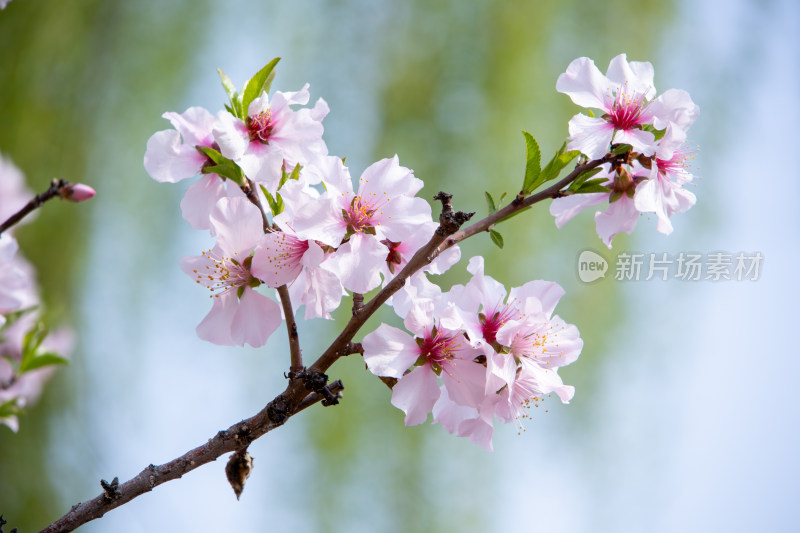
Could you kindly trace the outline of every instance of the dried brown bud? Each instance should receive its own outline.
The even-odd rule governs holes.
[[[251,472],[253,467],[253,457],[245,450],[234,453],[230,458],[225,469],[227,479],[232,487],[238,500],[244,488],[245,483]]]

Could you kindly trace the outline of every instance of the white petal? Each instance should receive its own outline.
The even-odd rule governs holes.
[[[392,398],[391,403],[406,413],[405,422],[406,426],[424,423],[441,393],[437,381],[436,375],[427,364],[416,368],[409,374],[399,380],[392,390]]]
[[[361,343],[364,350],[363,356],[369,370],[374,374],[378,376],[401,378],[407,369],[411,367],[420,355],[419,348],[411,335],[399,329],[382,323],[376,330],[366,335]]]
[[[568,140],[568,150],[578,150],[593,160],[602,158],[609,150],[614,133],[613,125],[601,118],[594,118],[586,116],[582,114],[577,114],[569,121],[568,126],[570,136]]]
[[[206,160],[194,147],[181,142],[180,134],[174,130],[164,130],[155,133],[149,138],[144,159],[144,167],[151,177],[157,181],[174,183],[198,174]]]
[[[592,60],[586,57],[581,57],[572,61],[564,74],[559,75],[556,86],[557,91],[567,94],[574,103],[582,107],[591,108],[605,109],[605,96],[611,92],[611,82],[601,73]]]
[[[246,288],[240,300],[234,318],[231,330],[231,337],[237,345],[249,344],[254,347],[264,346],[271,334],[275,332],[282,322],[282,310],[276,302],[250,288]]]

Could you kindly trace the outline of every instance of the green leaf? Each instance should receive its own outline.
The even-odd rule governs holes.
[[[662,139],[666,133],[666,129],[658,129],[654,126],[650,124],[642,125],[642,129],[646,131],[651,132],[654,136],[656,142]]]
[[[235,116],[243,120],[246,118],[242,113],[241,102],[241,94],[237,93],[235,86],[228,76],[220,69],[218,67],[217,71],[220,77],[224,89],[230,100],[230,106],[225,106],[228,111]]]
[[[632,146],[628,144],[617,144],[619,145],[614,145],[612,148],[612,153],[616,155],[622,155],[632,150]]]
[[[205,147],[197,146],[197,150],[217,164],[232,163],[232,161],[226,158],[218,151],[214,149],[209,147]]]
[[[5,418],[10,416],[14,416],[22,414],[22,410],[18,407],[17,402],[17,398],[13,398],[4,402],[0,403],[0,418]]]
[[[292,172],[287,174],[284,167],[281,168],[282,175],[281,179],[279,183],[278,190],[290,179],[294,180],[298,180],[300,171],[303,167],[297,163]]]
[[[526,167],[522,191],[525,196],[534,190],[543,182],[540,181],[541,169],[541,152],[538,144],[534,137],[526,131],[522,131],[526,142]]]
[[[259,185],[267,201],[269,207],[274,216],[280,214],[284,209],[285,205],[280,194],[276,194],[274,198],[263,185]]]
[[[578,175],[574,181],[569,186],[568,190],[572,191],[576,191],[590,178],[597,174],[603,170],[601,167],[597,167],[590,170],[585,171]],[[603,178],[601,181],[605,181]]]
[[[502,249],[504,245],[504,243],[503,238],[501,234],[495,230],[490,230],[490,235],[492,242],[500,248]]]
[[[215,165],[204,167],[201,171],[202,174],[216,174],[232,180],[240,186],[244,185],[244,175],[241,169],[234,164],[233,166],[226,164],[219,165]]]
[[[38,308],[38,305],[33,306],[16,311],[5,314],[6,321],[0,328],[0,335],[24,315]],[[3,338],[0,336],[0,341]]]
[[[551,160],[542,170],[538,180],[537,187],[546,182],[557,178],[561,171],[574,159],[581,153],[576,150],[566,152],[566,142],[559,149]]]
[[[602,184],[608,180],[605,178],[597,178],[595,179],[586,181],[583,183],[576,189],[573,191],[577,194],[596,193],[608,193],[610,189]]]
[[[231,102],[235,99],[236,95],[236,90],[235,86],[228,76],[224,73],[221,69],[217,68],[217,71],[222,83],[224,89]]]
[[[261,95],[263,91],[268,91],[274,78],[274,68],[280,60],[280,57],[275,58],[266,65],[247,82],[242,94],[242,111],[246,117],[250,104],[254,100]]]
[[[486,199],[488,208],[489,215],[490,215],[496,212],[496,206],[494,201],[492,197],[488,191],[486,191],[485,194]]]
[[[45,352],[37,355],[36,356],[25,361],[20,365],[19,372],[22,373],[40,368],[45,366],[56,365],[63,365],[68,364],[69,360],[57,354],[49,352]]]

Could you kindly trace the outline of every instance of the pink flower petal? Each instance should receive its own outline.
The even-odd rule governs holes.
[[[440,395],[440,391],[436,376],[428,364],[416,368],[410,373],[402,377],[393,388],[391,403],[406,413],[405,426],[417,425],[426,422],[428,416]]]
[[[569,65],[565,73],[560,75],[556,84],[557,91],[568,95],[574,103],[582,107],[602,109],[606,110],[605,105],[605,97],[611,90],[611,82],[601,73],[592,60],[586,57],[574,59]]]
[[[616,234],[623,232],[630,234],[635,227],[639,216],[639,211],[636,210],[633,200],[624,195],[616,201],[611,203],[608,208],[603,212],[596,212],[595,218],[597,233],[610,250],[611,248],[611,241]]]
[[[362,342],[365,362],[372,373],[379,376],[402,378],[405,371],[412,366],[420,355],[419,347],[409,334],[399,329],[382,323],[376,330],[365,336]]]

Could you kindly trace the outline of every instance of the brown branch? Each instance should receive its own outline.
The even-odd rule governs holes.
[[[591,161],[583,165],[579,165],[565,177],[551,186],[535,194],[525,197],[521,193],[507,205],[489,216],[448,237],[444,243],[438,249],[436,253],[440,253],[461,241],[476,234],[487,231],[494,225],[511,215],[534,204],[550,198],[556,198],[563,195],[562,189],[573,181],[582,173],[597,167],[603,164],[611,162],[621,156],[610,153],[600,159]]]
[[[356,315],[360,311],[363,306],[364,302],[364,295],[359,293],[354,292],[352,296],[353,305],[352,308],[352,315]]]
[[[244,450],[255,440],[284,423],[290,417],[318,402],[325,399],[326,395],[317,392],[306,395],[289,413],[285,409],[285,393],[278,396],[256,415],[219,432],[205,443],[170,461],[158,466],[151,464],[130,480],[124,483],[102,483],[103,493],[92,499],[73,506],[70,511],[55,522],[43,529],[41,533],[67,532],[97,518],[166,482],[179,478],[202,465],[213,461],[226,453]],[[344,389],[340,380],[326,386],[330,394],[337,396]]]
[[[284,285],[277,288],[277,290],[281,303],[286,324],[290,351],[290,371],[298,372],[303,369],[302,353],[300,348],[298,332],[290,297],[287,286]],[[254,182],[249,177],[241,188],[248,200],[258,208],[262,218],[263,230],[266,234],[273,231],[269,224],[267,215],[259,196]]]
[[[0,225],[0,234],[7,230],[19,222],[36,209],[40,207],[47,201],[55,197],[60,197],[64,199],[70,199],[72,183],[60,178],[56,178],[51,181],[49,188],[45,191],[37,195],[18,211],[12,215]]]
[[[266,234],[272,231],[269,224],[267,215],[258,195],[256,184],[250,179],[246,177],[246,184],[240,187],[243,192],[249,201],[255,205],[259,209],[262,219],[263,229]]]
[[[282,306],[286,324],[290,350],[290,371],[297,372],[303,369],[302,352],[300,348],[298,332],[293,310],[287,285],[283,285],[277,289]]]

